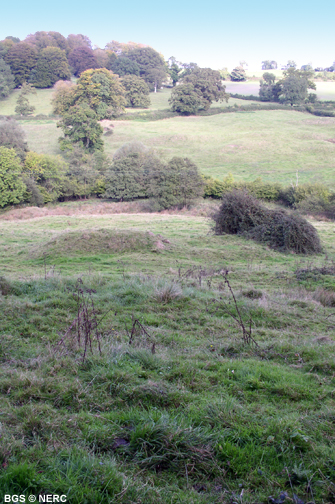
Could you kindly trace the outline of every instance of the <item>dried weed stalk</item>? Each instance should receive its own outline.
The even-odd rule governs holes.
[[[152,337],[148,332],[140,321],[132,315],[132,326],[130,330],[128,328],[126,321],[125,322],[125,328],[130,341],[128,341],[129,345],[131,345],[135,342],[135,337],[143,335],[150,343],[151,347],[151,353],[155,355],[155,348],[156,344]]]
[[[65,333],[57,344],[57,347],[64,347],[67,349],[69,343],[73,337],[74,331],[76,335],[76,340],[78,348],[83,348],[82,360],[84,363],[88,349],[93,353],[92,345],[95,340],[100,354],[101,355],[100,335],[98,329],[100,323],[111,310],[109,310],[98,320],[96,310],[92,296],[92,294],[97,292],[93,289],[84,289],[82,280],[79,278],[76,284],[76,289],[73,295],[77,303],[77,315]]]

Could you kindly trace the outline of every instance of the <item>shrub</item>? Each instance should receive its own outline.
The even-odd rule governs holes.
[[[141,142],[137,141],[132,141],[122,145],[119,149],[117,149],[113,157],[113,161],[126,157],[132,154],[140,154],[145,152],[149,149]]]
[[[215,234],[239,234],[250,230],[250,229],[265,223],[266,219],[267,210],[261,206],[259,202],[249,194],[243,191],[234,190],[234,191],[224,194],[221,205],[218,211],[214,214],[213,218],[215,223]]]
[[[305,200],[310,198],[310,197],[322,199],[326,203],[327,203],[331,194],[327,186],[323,184],[319,183],[307,183],[296,186],[290,186],[286,188],[281,189],[279,197],[287,206],[296,207],[300,203]]]
[[[158,211],[175,207],[181,208],[190,205],[194,199],[203,195],[204,187],[204,183],[196,165],[190,159],[186,158],[174,157],[169,161],[167,165],[153,166],[149,174],[150,179],[147,195],[153,199],[151,205],[153,210]]]
[[[286,251],[290,250],[300,254],[319,253],[322,249],[321,244],[315,228],[302,217],[296,214],[289,214],[283,210],[270,210],[265,207],[256,199],[246,192],[240,191],[234,191],[224,195],[221,206],[213,217],[215,224],[215,230],[216,234],[243,234],[249,238],[262,242],[266,242],[272,247]]]
[[[321,253],[322,249],[321,244],[315,228],[302,217],[296,214],[289,214],[283,210],[268,211],[267,219],[264,224],[256,227],[251,231],[249,237],[261,242],[266,242],[272,247],[280,249],[284,251],[293,251],[299,254]]]

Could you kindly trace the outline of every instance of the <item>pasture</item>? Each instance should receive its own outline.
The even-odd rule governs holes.
[[[226,88],[227,93],[246,95],[254,95],[258,96],[259,90],[259,81],[252,80],[248,80],[245,82],[233,82],[229,81],[225,82]],[[310,90],[310,92],[316,93],[319,100],[326,100],[335,101],[335,81],[323,82],[318,81],[316,84],[316,91]],[[261,75],[258,77],[261,79]]]
[[[285,110],[269,111],[241,112],[237,107],[236,112],[208,116],[176,117],[154,121],[128,120],[115,120],[110,122],[114,125],[114,135],[104,137],[106,153],[111,156],[125,143],[135,140],[140,141],[157,152],[165,161],[175,156],[187,156],[197,164],[202,173],[221,179],[231,172],[236,179],[249,181],[259,177],[266,181],[276,181],[288,184],[295,180],[297,170],[300,182],[323,182],[334,186],[335,148],[335,118],[317,117],[298,112]],[[57,122],[54,118],[36,120],[32,118],[21,122],[26,134],[29,148],[35,152],[57,155],[61,154],[58,144],[58,138],[62,133],[57,127]],[[36,106],[36,114],[46,114],[51,112],[51,101],[52,90],[37,90],[37,96],[31,96],[29,101]],[[165,89],[157,93],[151,93],[151,110],[164,110],[169,106],[168,101],[171,90]],[[0,101],[0,116],[14,112],[16,92],[8,100]],[[256,85],[252,82],[228,84],[235,87],[234,91],[249,93],[254,91],[246,87]],[[212,104],[220,107],[246,105],[244,100],[230,99],[228,103]],[[317,83],[329,91],[335,88],[335,83]],[[139,112],[139,109],[127,109],[127,112]]]
[[[0,379],[2,440],[0,456],[7,471],[0,474],[0,495],[17,491],[66,493],[70,503],[97,502],[161,504],[171,503],[260,503],[287,491],[288,497],[325,504],[334,500],[334,327],[334,224],[313,221],[321,236],[325,254],[306,258],[283,254],[237,236],[213,236],[208,216],[214,206],[200,201],[193,211],[139,214],[139,203],[110,203],[87,201],[49,207],[16,209],[0,215],[0,251],[2,331],[0,354],[3,371]],[[73,323],[78,313],[77,297],[80,289],[92,308],[88,308],[89,318],[98,317],[101,353],[92,334],[92,350],[83,361],[83,342],[78,343]],[[237,306],[245,323],[250,324],[256,345],[243,345],[241,326],[234,321]],[[236,304],[221,272],[228,269],[228,279],[236,299]],[[128,332],[136,319],[140,322],[131,340]]]
[[[106,153],[110,156],[125,143],[135,140],[140,141],[157,152],[164,159],[169,159],[175,156],[187,156],[197,164],[202,173],[222,179],[230,172],[239,180],[253,180],[259,176],[265,181],[277,181],[287,184],[295,180],[298,170],[300,182],[324,182],[333,186],[335,162],[335,118],[318,117],[297,112],[281,110],[277,111],[257,111],[253,113],[242,113],[236,112],[205,117],[200,116],[171,118],[158,121],[112,121],[114,128],[114,135],[104,137]],[[21,123],[27,135],[29,148],[34,151],[52,154],[60,154],[57,140],[61,132],[56,126],[56,121],[50,119],[41,121],[28,120]]]

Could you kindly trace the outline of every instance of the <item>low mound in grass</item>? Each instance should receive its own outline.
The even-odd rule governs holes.
[[[219,210],[214,214],[215,230],[216,234],[242,234],[247,237],[255,240],[259,242],[263,242],[274,248],[284,251],[291,251],[301,254],[308,254],[319,253],[323,250],[316,229],[305,219],[297,214],[289,213],[283,210],[271,210],[262,205],[259,201],[246,192],[236,190],[224,195]]]
[[[145,232],[101,229],[89,230],[63,233],[47,243],[39,249],[37,255],[38,257],[49,256],[71,256],[79,254],[93,254],[104,253],[108,254],[152,250],[156,249],[157,238]]]

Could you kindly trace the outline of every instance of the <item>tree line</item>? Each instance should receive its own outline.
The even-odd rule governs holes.
[[[151,91],[157,90],[161,85],[167,74],[168,67],[162,55],[151,47],[131,42],[126,44],[115,41],[108,43],[104,49],[97,48],[93,49],[90,39],[82,34],[70,35],[66,38],[58,32],[50,31],[40,31],[29,35],[22,41],[16,37],[9,36],[0,42],[0,97],[6,97],[14,87],[20,87],[24,83],[28,83],[37,88],[46,88],[51,87],[59,80],[70,80],[71,76],[79,77],[82,72],[88,69],[105,68],[120,76],[129,75],[140,77],[146,82]]]

